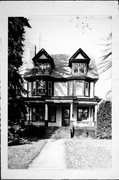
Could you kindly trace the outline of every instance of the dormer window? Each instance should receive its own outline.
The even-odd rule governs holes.
[[[41,74],[50,74],[51,72],[51,65],[48,63],[39,63],[38,68],[38,72]]]
[[[34,59],[32,59],[34,64],[37,69],[39,74],[51,74],[52,69],[56,68],[55,67],[53,58],[43,49],[42,49],[32,58]]]
[[[69,67],[72,68],[72,75],[86,75],[88,70],[88,65],[90,61],[90,59],[81,48],[77,51],[76,52],[69,60]]]
[[[72,63],[72,74],[78,74],[76,75],[86,74],[87,72],[87,65],[84,63]]]

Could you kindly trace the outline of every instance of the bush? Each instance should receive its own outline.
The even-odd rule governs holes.
[[[112,135],[112,114],[111,116],[112,112],[112,105],[111,101],[103,101],[100,105],[98,110],[97,117],[97,137],[101,139],[111,139]]]

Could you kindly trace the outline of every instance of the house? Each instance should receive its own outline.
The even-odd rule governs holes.
[[[41,49],[33,58],[34,68],[30,70],[24,74],[24,78],[27,84],[27,90],[28,92],[27,97],[24,98],[28,109],[27,119],[26,123],[41,126],[70,126],[71,121],[75,127],[96,127],[97,115],[97,106],[99,99],[95,95],[95,84],[98,80],[98,76],[96,68],[94,61],[90,59],[86,53],[80,48],[69,58],[65,55],[57,55],[51,56],[47,53],[45,49]]]

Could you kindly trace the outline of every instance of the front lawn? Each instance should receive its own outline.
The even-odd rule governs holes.
[[[111,140],[102,140],[84,139],[77,139],[73,138],[73,139],[66,140],[65,145],[66,156],[67,168],[111,168]]]
[[[30,163],[32,162],[35,157],[37,157],[40,152],[46,143],[46,140],[38,140],[40,141],[30,143],[30,144],[19,145],[15,146],[9,146],[8,149],[8,168],[11,169],[26,169],[28,168]]]

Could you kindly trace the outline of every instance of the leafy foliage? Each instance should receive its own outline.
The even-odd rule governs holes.
[[[112,119],[111,115],[112,109],[111,111],[112,107],[111,101],[104,101],[100,104],[97,116],[97,136],[101,139],[111,139],[111,131],[112,127],[111,129]]]
[[[23,17],[9,17],[8,22],[8,120],[9,126],[10,126],[14,124],[20,124],[21,120],[21,116],[23,118],[25,118],[26,108],[22,97],[25,92],[26,94],[26,91],[23,86],[23,80],[20,74],[19,69],[23,62],[22,63],[22,58],[24,49],[24,45],[23,43],[25,39],[25,27],[29,27],[30,29],[30,26],[27,19]]]

